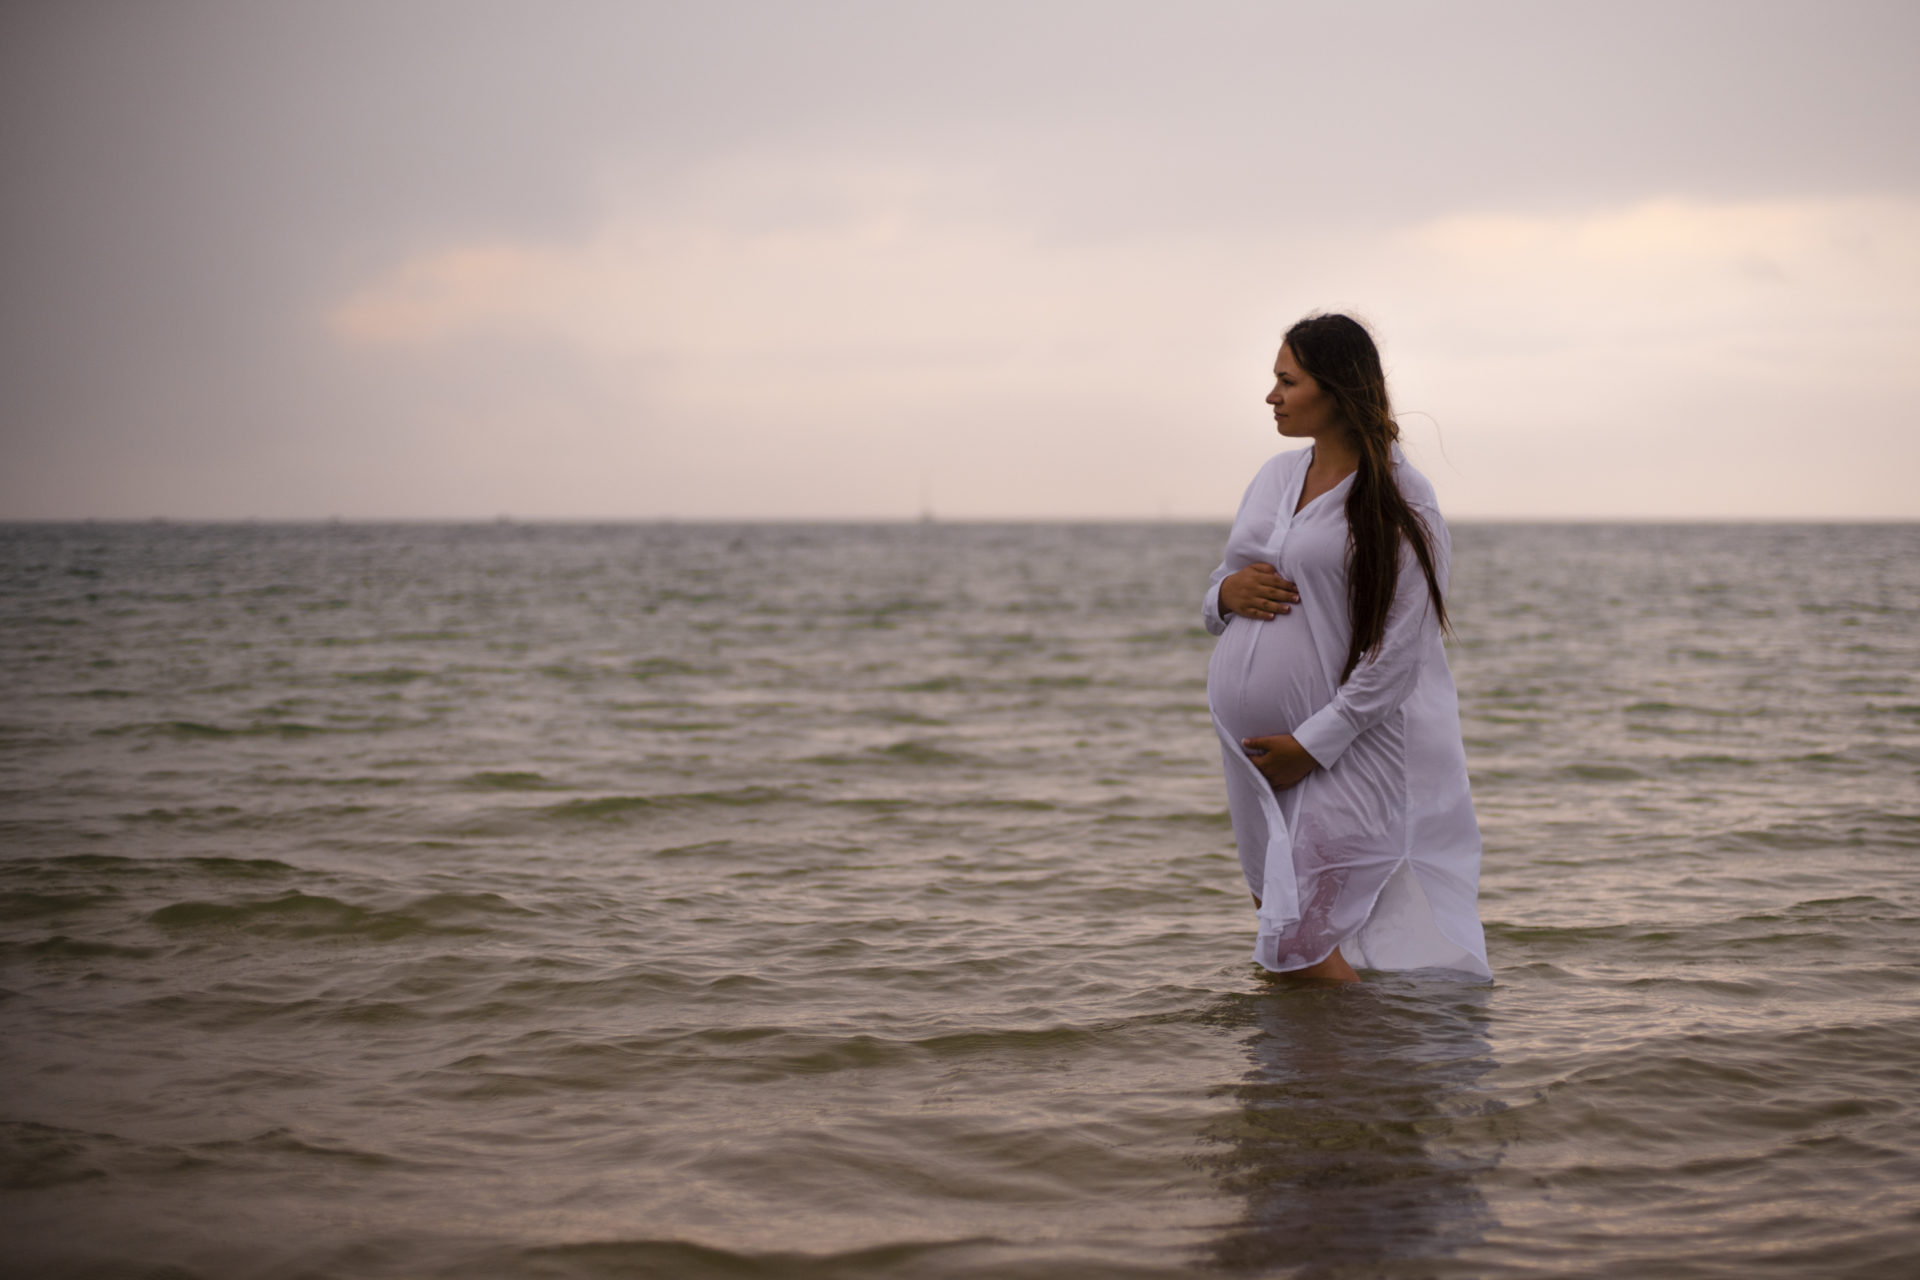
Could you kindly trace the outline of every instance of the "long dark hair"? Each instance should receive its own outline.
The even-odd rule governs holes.
[[[1335,410],[1359,456],[1358,467],[1346,501],[1349,534],[1347,568],[1351,642],[1341,678],[1342,685],[1362,660],[1378,649],[1397,584],[1399,542],[1403,536],[1411,546],[1426,578],[1429,596],[1443,631],[1450,624],[1434,564],[1431,533],[1421,515],[1404,500],[1392,473],[1391,447],[1399,436],[1378,351],[1367,329],[1344,313],[1307,316],[1289,328],[1284,339],[1297,364],[1333,399]]]

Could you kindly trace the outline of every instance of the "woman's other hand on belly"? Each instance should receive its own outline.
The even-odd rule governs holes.
[[[1242,745],[1253,764],[1276,790],[1286,790],[1296,785],[1319,767],[1318,762],[1289,734],[1242,738]]]
[[[1219,591],[1219,602],[1222,613],[1231,613],[1258,620],[1270,620],[1278,614],[1287,613],[1300,599],[1294,583],[1280,576],[1273,565],[1257,561],[1223,578]]]

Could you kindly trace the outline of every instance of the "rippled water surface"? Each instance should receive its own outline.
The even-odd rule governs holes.
[[[1246,960],[1252,925],[1224,813],[1195,605],[1225,528],[1168,526],[16,526],[0,528],[0,1261],[9,1275],[213,1277],[1908,1276],[1920,1244],[1920,527],[1458,527],[1453,658],[1486,848],[1482,901],[1495,982],[1380,974],[1353,990],[1270,981]]]

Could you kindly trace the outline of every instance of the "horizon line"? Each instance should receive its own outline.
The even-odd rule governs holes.
[[[35,526],[278,526],[473,525],[695,525],[1088,525],[1107,524],[1232,525],[1231,515],[894,515],[684,516],[680,515],[568,516],[504,514],[488,516],[86,516],[0,517],[0,527]],[[1501,514],[1449,516],[1448,525],[1516,524],[1537,525],[1887,525],[1920,523],[1920,515],[1821,515]]]

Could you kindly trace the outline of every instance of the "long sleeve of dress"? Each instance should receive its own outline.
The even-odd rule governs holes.
[[[1201,602],[1201,618],[1203,626],[1211,635],[1220,636],[1226,629],[1231,615],[1222,610],[1219,597],[1220,586],[1226,577],[1254,561],[1255,557],[1248,553],[1249,548],[1258,545],[1254,537],[1264,539],[1265,533],[1255,534],[1249,530],[1249,512],[1260,512],[1264,517],[1264,528],[1270,532],[1272,525],[1271,509],[1274,504],[1276,487],[1273,464],[1269,463],[1249,483],[1236,513],[1232,536],[1224,560],[1213,570]]]
[[[1430,635],[1438,631],[1438,620],[1431,605],[1426,578],[1409,543],[1401,542],[1395,589],[1378,650],[1360,662],[1330,702],[1297,727],[1292,736],[1323,768],[1331,768],[1357,736],[1380,722],[1404,702],[1417,684]],[[1421,512],[1427,520],[1437,576],[1444,591],[1448,573],[1451,541],[1436,511]]]
[[[1219,599],[1220,584],[1229,573],[1224,564],[1215,570],[1201,604],[1202,624],[1211,635],[1218,636],[1225,631],[1229,617],[1222,611]]]

